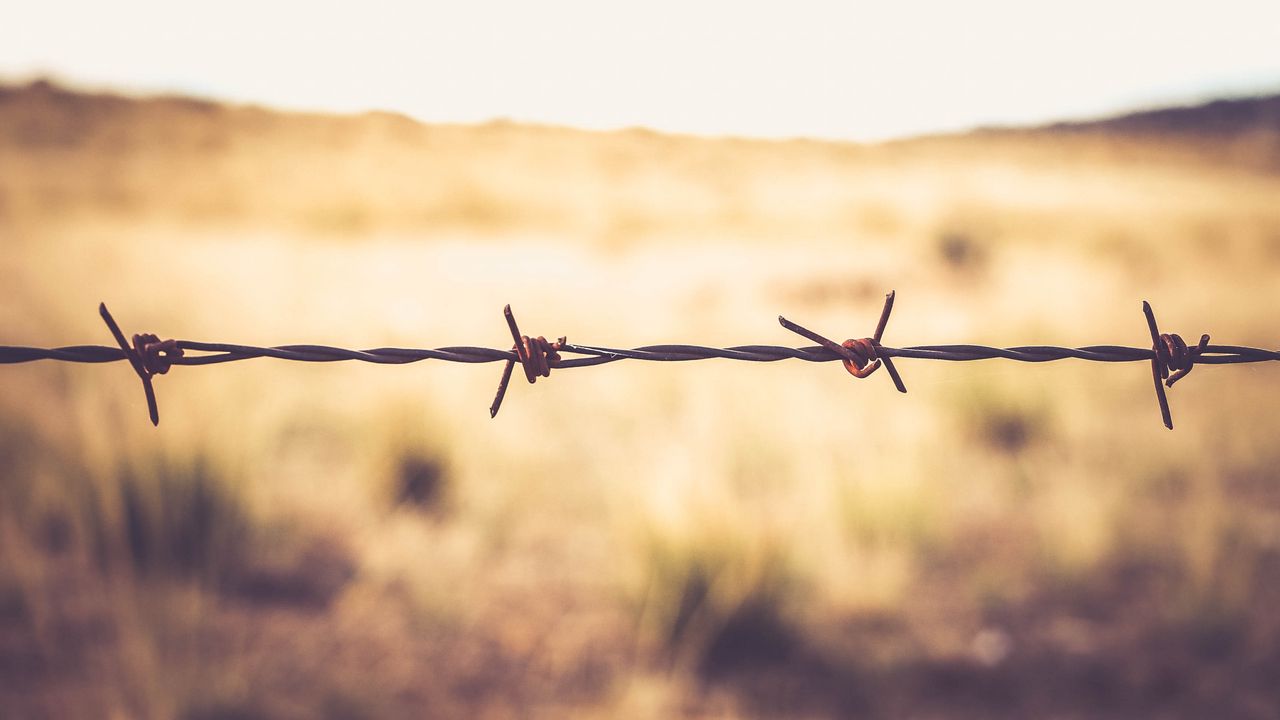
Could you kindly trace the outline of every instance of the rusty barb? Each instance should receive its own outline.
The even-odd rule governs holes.
[[[564,336],[553,342],[521,334],[509,305],[503,310],[514,345],[508,350],[457,345],[432,349],[388,348],[356,350],[320,345],[289,345],[266,347],[181,340],[161,340],[155,334],[134,334],[130,343],[103,303],[98,309],[118,346],[88,345],[48,348],[0,346],[0,365],[47,360],[83,363],[128,361],[142,383],[150,418],[158,426],[159,417],[153,379],[176,365],[201,366],[265,357],[302,362],[358,361],[379,364],[405,364],[429,360],[464,363],[504,362],[504,370],[489,414],[496,416],[505,396],[513,369],[519,362],[529,383],[550,375],[551,370],[593,366],[625,360],[681,362],[716,358],[752,362],[773,362],[790,359],[811,362],[839,361],[856,378],[867,378],[883,364],[899,392],[907,392],[893,359],[969,361],[1000,358],[1024,362],[1044,362],[1073,359],[1101,362],[1150,362],[1157,400],[1165,427],[1173,427],[1166,391],[1199,364],[1233,364],[1280,361],[1280,351],[1229,345],[1209,345],[1209,335],[1202,335],[1196,346],[1188,346],[1178,334],[1161,334],[1149,302],[1142,302],[1152,343],[1149,348],[1098,345],[1075,348],[1048,346],[991,347],[978,345],[932,345],[895,348],[880,343],[894,305],[895,293],[888,293],[873,336],[838,343],[779,315],[778,321],[785,328],[819,345],[799,348],[770,345],[747,345],[722,348],[677,344],[621,349],[569,344]]]
[[[872,338],[849,339],[838,345],[829,339],[791,321],[780,315],[777,320],[785,328],[815,342],[839,356],[845,369],[856,378],[866,378],[875,372],[883,363],[898,391],[905,394],[907,390],[890,356],[886,354],[882,356],[880,342],[893,308],[896,292],[891,291],[886,297],[882,312]]]
[[[1143,309],[1153,343],[1152,371],[1157,399],[1165,426],[1173,430],[1173,425],[1165,387],[1171,388],[1176,382],[1189,374],[1197,361],[1207,349],[1211,337],[1207,334],[1203,334],[1197,346],[1193,348],[1187,346],[1178,334],[1161,334],[1149,302],[1143,301]]]
[[[538,376],[549,377],[551,368],[559,366],[560,358],[559,352],[567,343],[566,337],[561,337],[556,343],[549,343],[542,335],[534,338],[521,334],[509,304],[504,307],[504,314],[514,342],[513,349],[516,357],[506,361],[493,403],[490,408],[490,418],[496,417],[506,393],[514,365],[518,361],[522,366],[529,384],[534,384]]]

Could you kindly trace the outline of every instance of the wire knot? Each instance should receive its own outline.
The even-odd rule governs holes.
[[[551,369],[559,365],[561,358],[559,353],[567,344],[567,337],[561,337],[554,343],[547,341],[544,336],[531,337],[521,334],[509,304],[504,309],[504,315],[514,342],[512,351],[516,357],[506,362],[495,397],[490,409],[491,418],[496,416],[504,398],[515,362],[520,362],[529,383],[533,384],[539,376],[549,377]]]
[[[133,334],[132,339],[133,349],[142,363],[142,367],[149,375],[166,374],[176,359],[183,357],[184,353],[178,345],[176,340],[172,339],[161,341],[155,334]]]
[[[882,361],[878,358],[877,347],[878,343],[871,338],[862,338],[860,339],[847,339],[841,346],[850,352],[847,356],[841,357],[841,361],[846,370],[856,378],[866,378],[879,369]]]
[[[1198,357],[1205,351],[1210,339],[1209,334],[1203,334],[1197,346],[1189,347],[1178,334],[1159,334],[1159,341],[1154,344],[1155,362],[1159,367],[1166,386],[1171,387],[1178,381],[1190,373]]]
[[[157,374],[165,374],[177,358],[182,357],[183,353],[176,340],[160,341],[155,334],[136,334],[132,336],[132,347],[103,302],[99,304],[100,315],[119,346],[124,357],[130,364],[142,383],[150,418],[153,424],[158,426],[159,420],[158,407],[152,382],[152,377]]]
[[[1151,363],[1155,392],[1165,426],[1169,429],[1173,429],[1171,413],[1164,387],[1171,387],[1178,381],[1190,373],[1199,357],[1207,350],[1210,337],[1207,333],[1202,335],[1196,347],[1189,347],[1179,335],[1161,333],[1149,302],[1143,301],[1143,308],[1152,341],[1152,356]]]
[[[886,296],[881,315],[873,336],[869,338],[851,339],[839,344],[815,332],[779,316],[778,320],[783,327],[815,342],[835,355],[850,374],[858,378],[866,378],[876,371],[882,364],[886,367],[895,386],[899,392],[906,393],[906,388],[889,354],[884,351],[880,343],[894,304],[895,292],[890,292]]]
[[[558,366],[560,359],[559,352],[567,342],[567,338],[562,337],[553,343],[548,341],[542,336],[532,338],[526,335],[521,335],[517,344],[513,348],[529,382],[534,383],[537,377],[549,377],[551,369]]]

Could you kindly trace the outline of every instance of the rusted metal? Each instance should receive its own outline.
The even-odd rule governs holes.
[[[875,347],[870,338],[846,339],[840,346],[849,351],[854,359],[842,358],[842,364],[849,373],[858,378],[866,378],[878,370],[882,363],[877,356]]]
[[[514,365],[517,361],[522,365],[528,382],[533,385],[538,377],[549,377],[551,368],[559,366],[560,358],[559,352],[567,343],[567,337],[561,337],[556,343],[550,343],[542,335],[534,338],[521,334],[509,304],[504,307],[504,315],[513,339],[513,351],[515,358],[507,360],[490,410],[491,418],[495,417],[500,408],[506,393]]]
[[[1174,429],[1165,387],[1171,388],[1175,383],[1189,374],[1196,363],[1209,347],[1210,336],[1206,334],[1202,335],[1196,347],[1190,349],[1178,334],[1161,334],[1150,303],[1143,300],[1143,310],[1153,342],[1151,364],[1155,390],[1163,421],[1167,428]]]
[[[868,377],[884,364],[899,392],[906,393],[906,388],[889,354],[882,352],[881,340],[892,310],[896,293],[891,291],[886,297],[873,337],[858,339],[849,339],[838,345],[826,337],[786,319],[782,316],[778,317],[779,323],[785,328],[811,340],[839,355],[843,365],[848,372],[859,379]]]
[[[1161,334],[1149,303],[1143,303],[1152,343],[1150,348],[1097,345],[1074,348],[1050,346],[1024,346],[1001,348],[977,345],[930,345],[895,348],[880,344],[896,297],[888,293],[874,336],[839,344],[780,316],[778,321],[789,330],[816,342],[818,346],[797,348],[769,345],[748,345],[723,348],[674,344],[622,349],[570,344],[563,337],[554,343],[521,334],[508,305],[504,312],[514,344],[510,350],[463,346],[429,349],[399,348],[349,349],[320,345],[290,345],[267,347],[179,340],[161,340],[153,334],[137,334],[130,344],[103,303],[98,309],[119,347],[87,345],[52,348],[0,346],[0,365],[48,360],[83,363],[103,363],[127,360],[142,382],[152,423],[158,425],[159,418],[152,376],[165,373],[173,366],[201,366],[259,358],[309,362],[359,361],[380,364],[403,364],[432,360],[462,363],[504,362],[504,370],[490,413],[497,416],[516,362],[520,363],[529,382],[549,375],[551,370],[588,367],[626,360],[677,362],[717,359],[754,362],[801,360],[808,362],[840,361],[850,373],[865,378],[883,363],[900,392],[907,392],[892,361],[896,358],[966,362],[999,358],[1023,362],[1046,362],[1075,359],[1097,362],[1150,362],[1164,425],[1173,427],[1165,389],[1186,376],[1196,364],[1232,364],[1280,361],[1280,350],[1209,344],[1209,335],[1203,335],[1197,345],[1189,348],[1177,334]]]

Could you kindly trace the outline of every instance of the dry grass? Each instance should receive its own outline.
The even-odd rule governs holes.
[[[885,377],[856,383],[835,368],[796,364],[627,364],[558,373],[534,386],[514,385],[498,421],[486,417],[499,366],[314,366],[263,361],[176,371],[158,380],[163,425],[150,429],[132,375],[122,366],[11,365],[0,373],[0,699],[12,717],[761,716],[1271,716],[1280,705],[1273,680],[1280,663],[1280,479],[1273,397],[1278,367],[1202,367],[1172,393],[1177,432],[1162,429],[1143,366],[900,363],[912,394],[899,398]],[[92,98],[39,88],[0,95],[0,343],[108,342],[93,307],[105,299],[127,330],[254,343],[323,342],[347,346],[503,345],[502,304],[512,302],[525,330],[599,344],[793,342],[772,320],[779,312],[841,337],[869,334],[883,291],[900,293],[886,343],[1140,344],[1146,331],[1137,302],[1150,298],[1167,329],[1274,348],[1280,292],[1280,176],[1217,154],[1210,139],[1152,142],[1038,134],[945,139],[878,147],[706,140],[509,126],[426,128],[396,117],[319,118],[189,103]]]

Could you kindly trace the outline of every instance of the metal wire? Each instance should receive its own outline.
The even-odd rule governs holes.
[[[173,365],[202,366],[264,357],[303,362],[359,361],[380,364],[405,364],[431,360],[461,363],[486,363],[517,360],[514,351],[468,346],[454,346],[431,349],[383,348],[356,350],[320,345],[290,345],[266,347],[178,340],[177,348],[210,354],[175,358]],[[587,356],[561,360],[554,369],[594,366],[624,360],[683,362],[716,358],[752,362],[774,362],[791,359],[822,363],[844,359],[821,346],[798,347],[750,345],[721,348],[682,344],[651,345],[627,349],[608,348],[566,343],[560,351]],[[1070,359],[1104,362],[1150,361],[1154,355],[1153,349],[1110,345],[1097,345],[1074,348],[1051,346],[1022,346],[1003,348],[978,345],[879,346],[880,357],[951,361],[1006,359],[1024,362],[1047,362]],[[108,363],[127,359],[121,349],[97,344],[51,348],[0,346],[0,364],[16,364],[44,360],[80,363]],[[1251,347],[1209,344],[1196,364],[1238,364],[1280,360],[1280,352]]]
[[[898,358],[960,362],[995,359],[1037,363],[1073,359],[1100,362],[1151,362],[1157,397],[1166,427],[1173,427],[1164,388],[1186,376],[1196,364],[1230,364],[1280,361],[1280,350],[1210,344],[1206,334],[1197,346],[1187,346],[1177,334],[1160,334],[1148,302],[1143,304],[1153,343],[1149,348],[1101,345],[1072,348],[1040,345],[1003,348],[964,344],[893,347],[880,344],[896,296],[889,292],[874,337],[837,343],[780,316],[778,321],[785,328],[819,343],[815,346],[746,345],[721,348],[681,344],[651,345],[628,349],[611,348],[567,343],[565,337],[554,343],[521,335],[509,306],[504,311],[515,344],[510,350],[465,346],[453,346],[430,349],[388,347],[356,350],[323,345],[287,345],[266,347],[185,340],[160,340],[153,334],[134,335],[131,346],[103,303],[98,309],[119,346],[83,345],[49,348],[0,345],[0,365],[48,360],[79,363],[106,363],[128,360],[142,381],[154,425],[159,421],[151,377],[167,372],[171,366],[202,366],[260,358],[307,362],[355,361],[397,365],[432,360],[461,363],[506,363],[490,415],[497,416],[514,364],[521,363],[529,382],[549,376],[552,369],[582,368],[621,361],[682,362],[715,359],[755,362],[798,360],[821,363],[840,360],[850,373],[860,378],[869,376],[883,363],[900,393],[907,390],[892,360]]]

